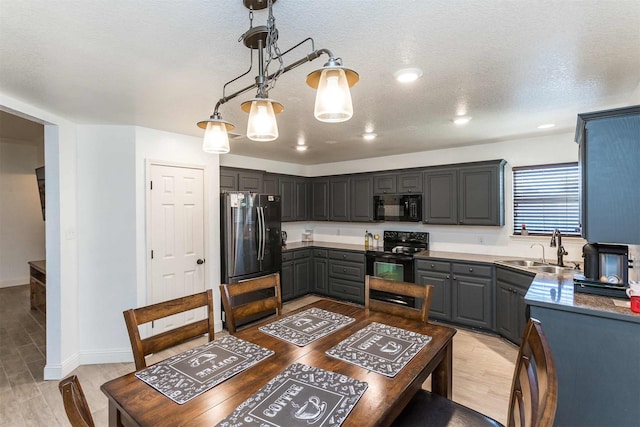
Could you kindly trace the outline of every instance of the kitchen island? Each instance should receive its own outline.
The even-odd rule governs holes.
[[[525,297],[525,302],[530,305],[530,316],[540,320],[553,354],[558,375],[558,405],[554,426],[605,426],[618,427],[639,425],[638,410],[640,406],[640,314],[631,312],[628,307],[616,305],[613,298],[574,292],[573,275],[537,274]],[[629,301],[621,299],[615,299],[620,305]]]

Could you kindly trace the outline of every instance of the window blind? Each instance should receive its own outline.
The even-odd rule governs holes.
[[[529,234],[552,234],[555,229],[559,229],[563,235],[580,235],[580,216],[579,195],[580,175],[577,163],[522,167],[513,168],[514,234],[520,234],[522,225],[525,224]]]

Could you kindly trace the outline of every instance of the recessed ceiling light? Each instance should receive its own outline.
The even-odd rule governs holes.
[[[465,116],[461,116],[463,117],[459,117],[453,120],[454,124],[459,125],[464,125],[468,123],[472,118],[473,117]]]
[[[305,145],[297,145],[296,148],[296,150],[301,151],[306,151],[308,147]]]
[[[368,141],[370,141],[376,138],[378,134],[370,132],[368,133],[363,134],[363,138]]]
[[[404,83],[413,82],[419,78],[423,75],[423,71],[418,68],[407,68],[396,71],[394,74],[394,76],[398,82]]]
[[[536,127],[539,129],[547,129],[555,127],[555,124],[551,123],[546,123],[548,124],[542,124]]]

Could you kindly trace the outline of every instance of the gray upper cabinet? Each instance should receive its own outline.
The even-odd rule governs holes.
[[[266,194],[274,194],[272,195],[279,194],[279,186],[278,175],[274,174],[266,173],[263,176],[263,193]]]
[[[313,178],[310,180],[311,202],[310,215],[310,219],[314,221],[325,221],[329,220],[329,178],[323,177],[319,178]]]
[[[300,221],[306,221],[308,217],[309,196],[307,189],[308,185],[307,178],[293,176],[281,175],[279,178],[279,183],[281,199],[281,219],[283,222]]]
[[[349,215],[350,221],[357,222],[369,222],[373,221],[373,179],[371,175],[360,174],[350,177],[350,193],[349,197],[351,205]]]
[[[576,133],[576,140],[580,145],[579,162],[582,176],[581,203],[582,236],[590,242],[601,242],[631,244],[640,244],[640,223],[637,216],[640,211],[640,199],[637,195],[640,182],[640,106],[591,113],[579,114]]]
[[[412,172],[402,173],[398,175],[397,182],[398,194],[423,193],[423,183],[422,174],[419,170],[418,172]]]
[[[259,171],[239,169],[220,167],[220,191],[246,191],[260,193],[263,191],[263,172]]]
[[[397,174],[391,174],[385,173],[383,174],[375,174],[373,178],[374,194],[397,194]]]
[[[427,169],[423,175],[424,191],[423,222],[431,224],[490,225],[504,226],[504,159],[494,161],[482,162],[460,165],[456,167]]]
[[[343,221],[347,222],[350,218],[349,213],[349,209],[350,205],[349,200],[349,178],[345,176],[337,176],[329,178],[329,192],[330,200],[329,207],[330,211],[329,218],[332,221]]]
[[[457,191],[457,169],[435,169],[424,172],[423,222],[431,224],[458,224]]]

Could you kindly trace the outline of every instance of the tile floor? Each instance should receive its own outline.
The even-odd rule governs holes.
[[[28,285],[0,289],[0,427],[42,426],[51,427],[68,425],[56,381],[44,381],[45,347],[44,315],[29,309],[29,292]],[[453,399],[492,417],[506,425],[506,415],[514,364],[518,348],[500,338],[459,328],[454,341],[454,362]],[[100,390],[100,384],[134,370],[133,363],[82,365],[73,372],[79,376],[97,426],[107,426],[107,400]],[[197,340],[155,355],[152,361],[159,360],[198,344]],[[286,304],[285,311],[290,311],[313,301],[317,297],[306,297]],[[429,388],[429,379],[423,387]]]

